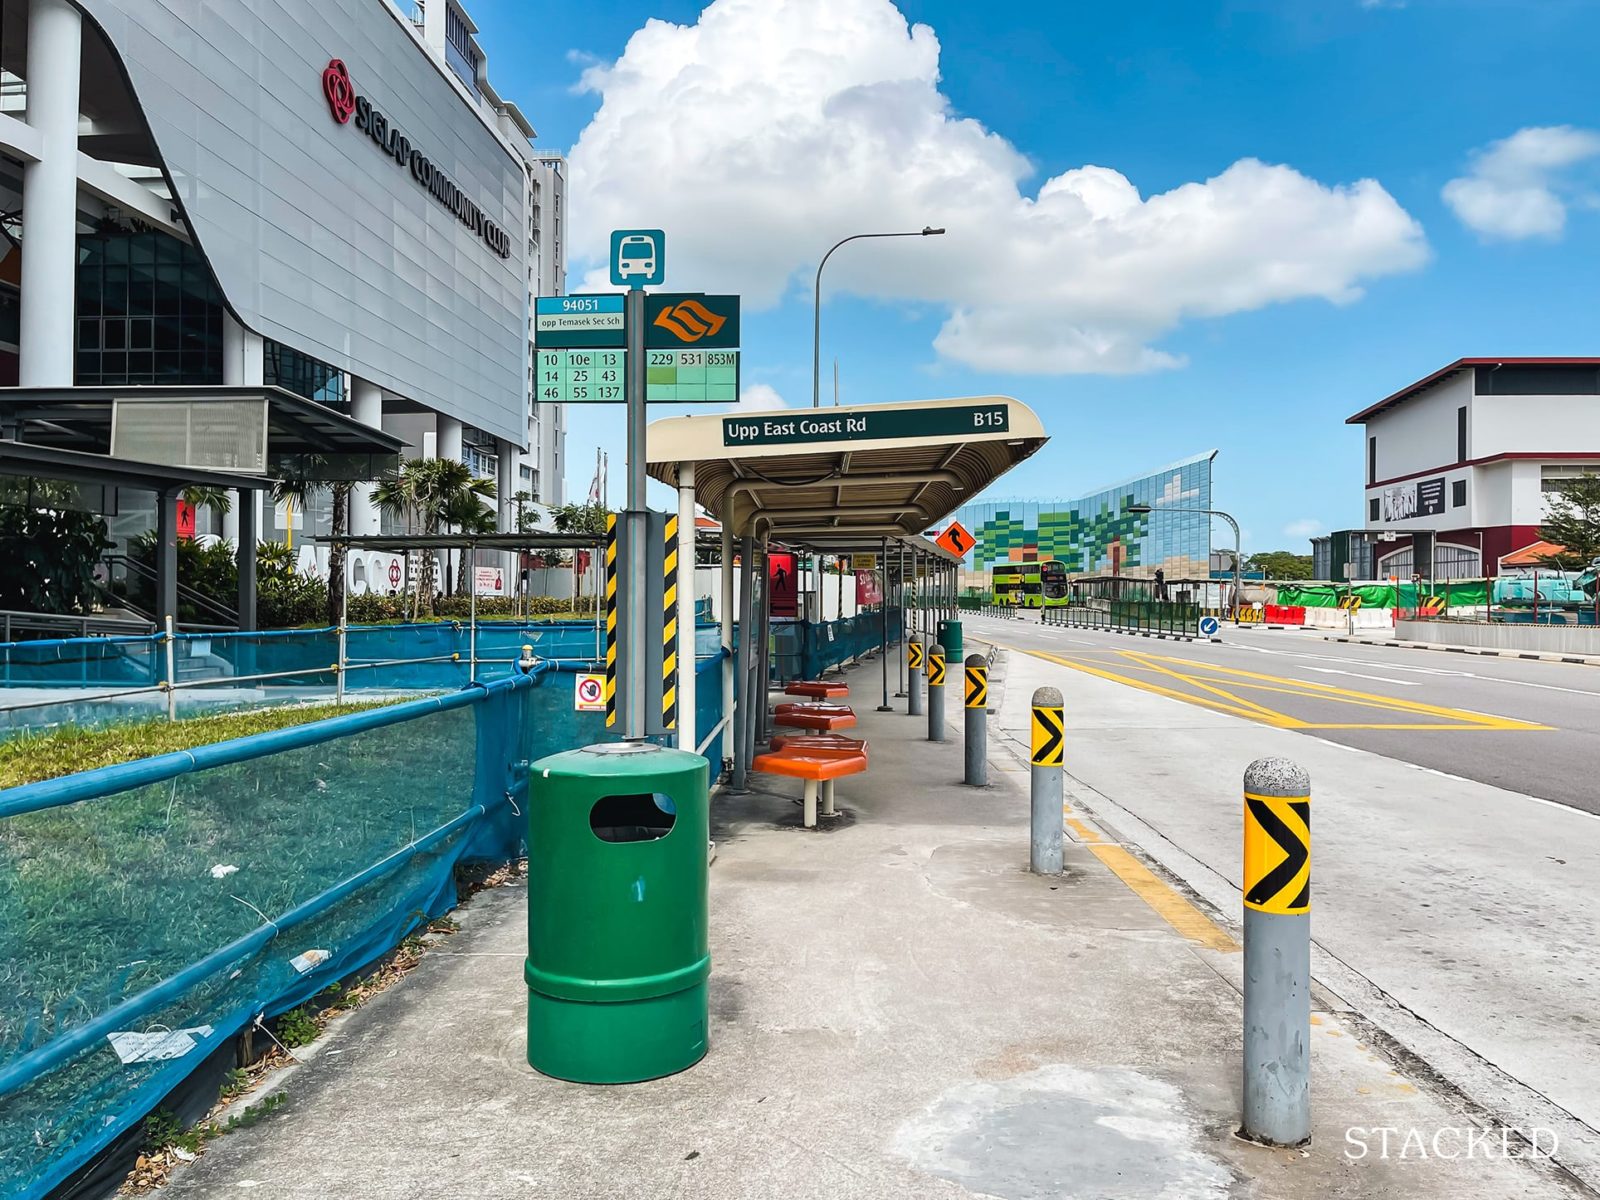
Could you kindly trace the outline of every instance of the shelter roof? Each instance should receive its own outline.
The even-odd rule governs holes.
[[[879,550],[883,539],[918,539],[918,548],[951,558],[919,535],[942,522],[1049,440],[1036,414],[1014,398],[980,397],[821,409],[800,409],[668,418],[650,424],[647,435],[648,471],[653,478],[677,487],[681,465],[693,463],[698,503],[739,536],[764,536],[789,544],[830,552]]]

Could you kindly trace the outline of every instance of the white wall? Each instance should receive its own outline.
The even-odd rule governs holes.
[[[1472,440],[1475,431],[1470,427],[1473,375],[1467,370],[1372,419],[1365,426],[1366,437],[1377,437],[1376,479],[1383,480],[1420,471],[1432,471],[1456,462],[1457,436],[1457,410],[1464,405],[1469,406],[1469,454],[1480,458],[1484,453]],[[1362,469],[1364,482],[1367,462],[1367,449],[1364,441],[1362,451]]]
[[[824,575],[822,619],[833,620],[856,615],[858,611],[855,581],[853,575],[844,575],[842,608],[839,595],[839,576]],[[702,566],[695,569],[694,584],[696,599],[710,596],[714,619],[720,620],[721,586],[721,568],[716,566],[706,567]],[[736,621],[739,610],[741,592],[739,570],[734,567],[734,612]],[[813,576],[808,575],[802,582],[808,586]]]
[[[1474,399],[1470,416],[1469,449],[1472,458],[1508,453],[1554,454],[1593,450],[1600,459],[1600,396],[1570,395],[1480,395]]]

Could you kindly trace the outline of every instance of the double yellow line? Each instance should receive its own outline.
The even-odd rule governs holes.
[[[1019,651],[1045,661],[1151,693],[1263,723],[1273,727],[1305,731],[1332,730],[1455,731],[1549,731],[1551,727],[1507,717],[1484,714],[1217,665],[1126,650],[1115,651],[1144,673],[1188,685],[1197,691],[1185,691],[1148,679],[1141,679],[1047,652],[1029,649]],[[1245,690],[1327,701],[1432,720],[1377,722],[1323,722],[1303,719],[1237,694]]]

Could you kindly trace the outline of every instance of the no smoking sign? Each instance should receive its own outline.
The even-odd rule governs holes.
[[[576,711],[605,711],[604,695],[605,675],[597,673],[582,673],[575,676],[574,707]]]

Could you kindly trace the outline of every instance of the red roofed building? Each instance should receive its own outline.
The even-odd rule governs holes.
[[[1600,358],[1462,358],[1352,416],[1347,423],[1366,426],[1366,530],[1395,538],[1376,543],[1373,577],[1471,578],[1498,574],[1501,560],[1539,542],[1547,495],[1564,478],[1600,470]]]

